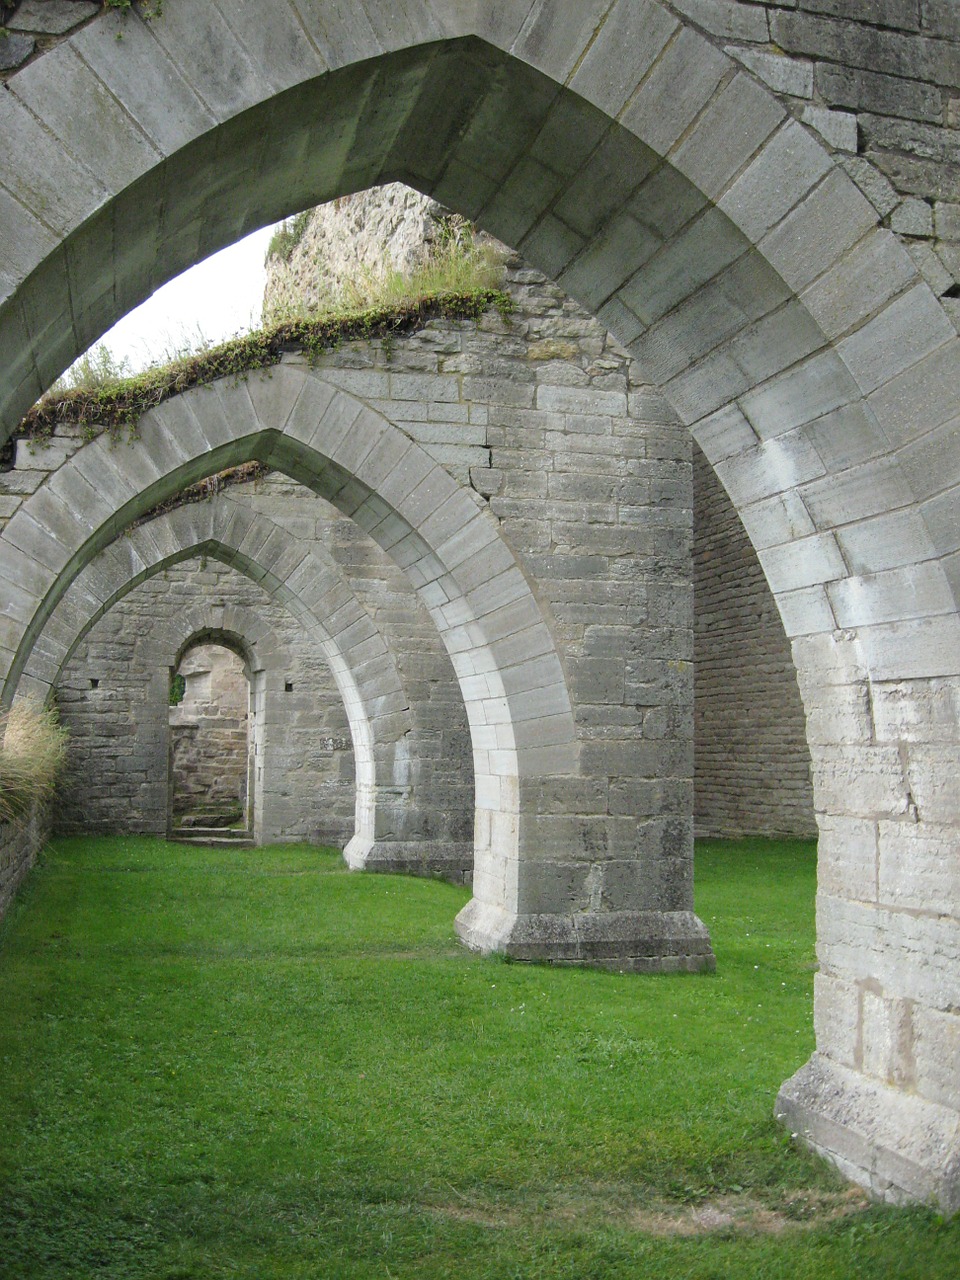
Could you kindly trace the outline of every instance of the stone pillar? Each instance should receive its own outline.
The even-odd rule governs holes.
[[[776,1112],[789,1129],[878,1197],[894,1202],[933,1201],[948,1213],[960,1209],[960,836],[957,820],[960,798],[960,679],[868,680],[860,643],[854,632],[794,643],[807,709],[821,826],[817,919],[819,970],[815,985],[816,1054],[780,1089]],[[832,670],[834,684],[813,686],[814,664]]]

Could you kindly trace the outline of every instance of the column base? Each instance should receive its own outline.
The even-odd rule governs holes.
[[[599,967],[641,973],[692,972],[714,971],[716,965],[707,929],[693,912],[662,912],[658,911],[517,915],[474,899],[457,915],[455,929],[466,947],[484,953],[499,953],[519,961]]]
[[[444,879],[459,885],[472,883],[474,855],[473,842],[393,841],[379,841],[355,835],[343,850],[343,858],[351,870],[390,874],[401,874]]]
[[[775,1107],[775,1116],[809,1147],[833,1163],[844,1176],[864,1187],[875,1198],[897,1204],[917,1202],[936,1204],[948,1215],[960,1210],[960,1112],[899,1090],[816,1054],[780,1088]]]

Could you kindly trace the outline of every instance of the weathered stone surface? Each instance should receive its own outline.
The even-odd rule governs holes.
[[[734,509],[699,450],[694,453],[694,596],[695,816],[697,833],[704,836],[736,836],[752,834],[816,835],[804,715],[790,649],[758,561]]]
[[[97,13],[99,5],[76,0],[26,0],[19,5],[7,25],[11,30],[50,35],[62,35]]]
[[[864,1183],[877,1198],[898,1204],[915,1200],[939,1203],[948,1214],[960,1210],[960,1167],[957,1160],[960,1135],[955,1108],[934,1103],[867,1077],[817,1054],[781,1088],[776,1103],[776,1115],[793,1132],[833,1162],[842,1173]]]
[[[858,148],[858,138],[856,117],[851,114],[811,105],[804,108],[801,119],[818,132],[825,142],[838,151],[856,152]]]
[[[0,36],[0,71],[7,71],[15,68],[22,64],[34,51],[36,43],[32,37],[20,34],[6,34]]]
[[[0,917],[4,913],[23,879],[31,868],[48,837],[50,828],[49,813],[44,809],[39,809],[17,821],[0,825]]]

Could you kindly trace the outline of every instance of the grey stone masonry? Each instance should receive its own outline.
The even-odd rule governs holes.
[[[505,321],[493,310],[478,321],[435,321],[400,342],[356,341],[309,361],[291,355],[278,373],[196,390],[159,408],[186,428],[177,446],[196,449],[200,467],[212,441],[236,437],[237,447],[222,462],[239,461],[255,436],[243,415],[275,430],[270,414],[284,405],[286,444],[274,447],[276,465],[306,479],[307,463],[288,451],[330,434],[330,465],[314,462],[316,487],[390,548],[411,577],[449,652],[470,726],[474,766],[474,900],[460,919],[461,936],[472,946],[509,950],[519,958],[547,958],[649,969],[699,968],[712,962],[705,931],[692,913],[692,498],[689,436],[602,327],[538,274],[516,263],[509,282],[518,310]],[[133,445],[83,444],[65,429],[44,452],[56,469],[8,519],[2,535],[14,548],[42,508],[45,521],[82,476],[93,475],[105,502],[118,502],[157,468],[181,466],[147,420]],[[12,494],[30,488],[46,458],[25,448],[13,472]],[[26,662],[30,682],[48,668],[60,622]],[[370,616],[390,617],[382,579],[370,587],[381,599]],[[377,865],[376,841],[371,856],[348,849],[351,865]],[[352,542],[338,538],[340,561],[349,567]],[[86,537],[84,558],[107,541]],[[56,591],[42,608],[59,612]],[[377,485],[368,499],[357,482]],[[14,554],[3,562],[19,575]]]
[[[46,806],[38,806],[30,814],[12,822],[0,824],[0,918],[2,918],[18,888],[34,863],[38,854],[45,844],[50,832],[50,813]]]
[[[248,777],[250,770],[250,735],[251,685],[242,657],[223,645],[199,643],[186,651],[175,674],[185,683],[180,700],[170,706],[168,717],[170,736],[170,822],[174,827],[249,826]]]
[[[694,813],[696,833],[703,836],[782,835],[811,837],[817,834],[804,713],[790,647],[758,559],[733,506],[700,450],[694,447],[694,607],[695,792]]]
[[[219,562],[190,560],[169,567],[136,587],[113,607],[89,632],[65,668],[56,693],[62,723],[70,733],[67,784],[57,809],[57,829],[64,832],[131,831],[165,836],[171,824],[169,698],[171,661],[190,636],[194,608],[242,611],[276,634],[286,659],[272,695],[284,724],[283,740],[271,744],[270,760],[256,759],[255,768],[266,773],[258,792],[262,809],[257,826],[272,840],[307,840],[343,846],[352,834],[354,819],[354,768],[352,744],[342,701],[315,639],[256,583]]]
[[[692,781],[688,690],[693,628],[671,585],[676,549],[666,532],[689,500],[645,505],[638,535],[650,558],[616,554],[632,509],[625,484],[665,481],[688,427],[723,483],[755,547],[790,639],[806,712],[819,840],[817,1054],[781,1091],[779,1107],[792,1129],[881,1196],[960,1206],[960,1075],[957,708],[960,677],[960,342],[955,325],[960,61],[955,5],[938,0],[795,0],[620,0],[606,5],[422,0],[336,6],[271,0],[252,6],[170,0],[157,22],[102,12],[4,75],[0,185],[0,437],[73,359],[164,280],[250,229],[384,180],[404,179],[520,251],[614,332],[673,411],[654,458],[643,435],[618,435],[615,405],[638,390],[618,367],[557,385],[549,361],[483,367],[483,340],[444,329],[445,358],[476,365],[391,369],[383,352],[361,354],[352,375],[378,375],[365,392],[331,387],[347,368],[287,362],[269,378],[191,392],[148,413],[133,455],[87,443],[15,511],[0,536],[0,666],[42,689],[60,601],[127,520],[191,480],[255,454],[336,500],[406,567],[450,652],[471,727],[476,781],[474,902],[459,926],[469,943],[534,955],[579,961],[705,958],[684,879]],[[423,399],[491,433],[441,462],[428,415],[401,411]],[[512,449],[543,461],[527,479],[545,509],[492,474]],[[606,661],[616,617],[627,618],[630,657]],[[592,613],[579,635],[562,597],[578,590]],[[662,556],[671,586],[661,614],[650,568]],[[671,628],[676,691],[671,700],[659,648]],[[653,736],[676,704],[688,719],[673,739]],[[560,418],[535,446],[531,409]],[[769,85],[770,58],[791,64]]]
[[[953,294],[960,277],[960,229],[956,224],[960,201],[960,10],[951,0],[707,0],[675,0],[665,6],[692,23],[780,97],[791,112],[829,146],[889,225],[909,246],[927,250],[917,258],[925,277],[958,322],[960,311]]]
[[[702,835],[781,834],[814,835],[816,830],[802,707],[788,641],[758,560],[735,511],[701,452],[695,448],[694,488],[695,654],[695,820]],[[426,254],[434,228],[446,212],[433,201],[399,184],[390,184],[320,208],[300,217],[300,238],[284,259],[268,259],[265,311],[287,306],[313,308],[320,290],[343,290],[352,270],[366,279],[413,267]],[[531,357],[552,361],[560,382],[567,361],[566,377],[573,385],[578,381],[574,358],[601,350],[599,329],[566,300],[530,289],[522,307],[525,314],[549,304],[550,319],[540,321],[528,350]],[[502,467],[494,459],[485,479],[482,467],[471,468],[470,480],[499,512],[504,491],[520,483],[512,473],[536,471],[519,454],[504,452]],[[509,286],[519,299],[522,273],[514,269]],[[512,325],[503,339],[504,353],[510,352],[516,339]],[[557,404],[563,392],[547,392]],[[591,403],[604,403],[602,392]],[[647,390],[647,406],[655,404]]]
[[[960,42],[960,17],[952,0],[667,0],[660,8],[686,23],[740,64],[836,154],[887,223],[909,243],[921,242],[928,249],[923,268],[926,278],[960,324],[960,303],[951,292],[960,279]],[[99,11],[99,5],[68,0],[28,0],[17,6],[0,41],[0,75],[13,73],[33,56],[50,50]],[[276,272],[268,307],[281,306],[291,289],[301,294],[303,282],[281,265]],[[410,261],[424,230],[418,212],[411,217],[409,245],[401,232],[393,256],[401,263]],[[328,284],[335,293],[344,274],[370,260],[362,244],[349,250]],[[358,236],[370,235],[370,248],[378,248],[382,238],[361,197],[355,212]],[[311,247],[332,263],[338,262],[339,246],[324,237],[322,228],[311,233]],[[645,22],[664,39],[670,25],[648,4]],[[127,35],[125,24],[117,26],[117,35]]]

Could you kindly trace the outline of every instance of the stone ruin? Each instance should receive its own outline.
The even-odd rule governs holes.
[[[517,249],[560,290],[517,272],[523,332],[503,333],[494,313],[473,322],[432,320],[389,353],[373,342],[326,354],[315,368],[291,351],[273,375],[194,390],[150,412],[129,452],[62,428],[35,456],[18,441],[2,497],[0,650],[5,696],[47,695],[115,607],[193,552],[252,578],[319,641],[348,719],[356,780],[350,865],[473,875],[474,899],[457,926],[467,944],[558,961],[703,968],[710,947],[690,908],[693,744],[716,741],[698,771],[715,796],[700,825],[739,823],[736,794],[764,772],[745,742],[724,761],[725,706],[691,719],[690,438],[715,489],[698,509],[724,522],[720,482],[755,551],[784,627],[803,704],[819,841],[817,1051],[777,1099],[785,1123],[879,1196],[960,1204],[958,797],[957,423],[960,191],[955,174],[960,32],[949,4],[775,3],[466,4],[432,0],[397,8],[374,0],[343,11],[273,0],[250,11],[196,2],[150,25],[83,5],[53,32],[28,4],[3,38],[8,179],[0,185],[4,436],[74,355],[164,279],[251,227],[389,179],[406,179]],[[453,672],[471,742],[473,837],[461,840],[431,728],[391,604],[374,621],[359,564],[348,586],[319,522],[306,535],[225,496],[161,514],[157,506],[204,477],[256,459],[359,525],[413,586]],[[264,763],[274,758],[289,665],[282,630],[224,594],[185,617],[189,635],[163,637],[157,707],[183,643],[216,633],[241,648],[263,697]],[[723,542],[702,536],[695,578],[715,622],[700,669],[728,686],[727,709],[761,686],[739,684],[737,626],[753,629],[756,680],[774,679],[785,658],[763,661],[770,610],[740,610],[735,574],[710,576]],[[3,832],[3,892],[9,894],[40,833]],[[600,346],[578,331],[563,375],[567,294],[600,320]],[[253,782],[253,813],[284,815],[283,782]],[[802,767],[788,777],[792,822],[808,811]],[[723,768],[740,771],[723,799]]]

